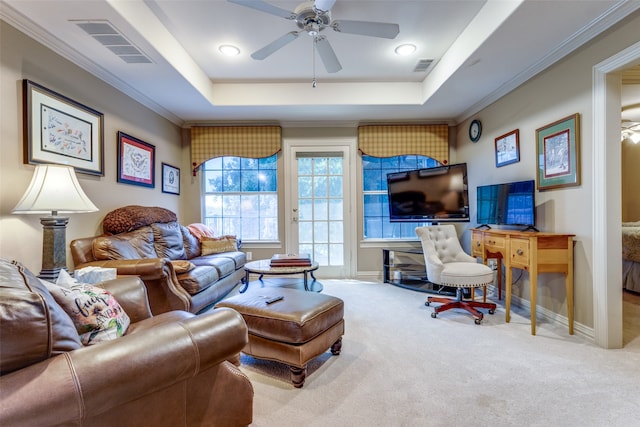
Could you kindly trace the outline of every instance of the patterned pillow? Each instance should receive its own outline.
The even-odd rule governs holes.
[[[90,345],[105,341],[111,340],[124,335],[130,323],[130,319],[116,300],[109,292],[101,288],[88,284],[76,282],[65,270],[61,270],[60,274],[55,284],[45,283],[56,301],[71,318],[80,336],[81,342],[85,345]]]
[[[226,235],[218,238],[212,237],[203,237],[201,240],[201,255],[207,255],[221,253],[226,252],[237,251],[238,247],[236,237],[231,235]]]

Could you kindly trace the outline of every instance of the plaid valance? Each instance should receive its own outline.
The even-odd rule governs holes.
[[[367,125],[358,127],[358,150],[364,154],[376,157],[391,157],[405,155],[422,155],[435,159],[445,165],[449,163],[449,138],[448,125]]]
[[[191,128],[191,156],[194,175],[204,162],[210,159],[223,156],[235,156],[249,158],[260,158],[272,156],[281,150],[281,127],[277,126],[196,126]]]

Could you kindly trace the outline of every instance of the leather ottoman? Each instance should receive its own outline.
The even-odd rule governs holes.
[[[230,307],[239,312],[247,323],[249,340],[242,352],[257,358],[277,361],[289,365],[291,372],[291,380],[295,388],[301,388],[304,384],[308,362],[323,353],[329,348],[334,355],[340,354],[344,324],[344,302],[340,299],[329,295],[293,289],[275,287],[254,289],[218,302],[215,307]],[[270,301],[280,297],[277,301]]]

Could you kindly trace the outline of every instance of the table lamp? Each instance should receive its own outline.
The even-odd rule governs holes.
[[[24,195],[12,211],[15,214],[50,214],[40,218],[43,229],[42,269],[39,275],[42,279],[55,281],[61,269],[66,269],[66,228],[69,218],[58,214],[94,212],[99,210],[85,194],[78,181],[73,167],[64,165],[55,165],[48,164],[36,166],[32,179]]]

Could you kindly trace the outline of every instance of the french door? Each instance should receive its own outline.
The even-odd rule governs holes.
[[[285,205],[288,215],[286,225],[287,253],[308,253],[320,267],[315,276],[329,278],[352,277],[352,261],[351,234],[355,227],[352,223],[352,207],[349,167],[350,163],[349,146],[334,146],[314,147],[292,145],[289,149],[285,168],[287,201]]]

